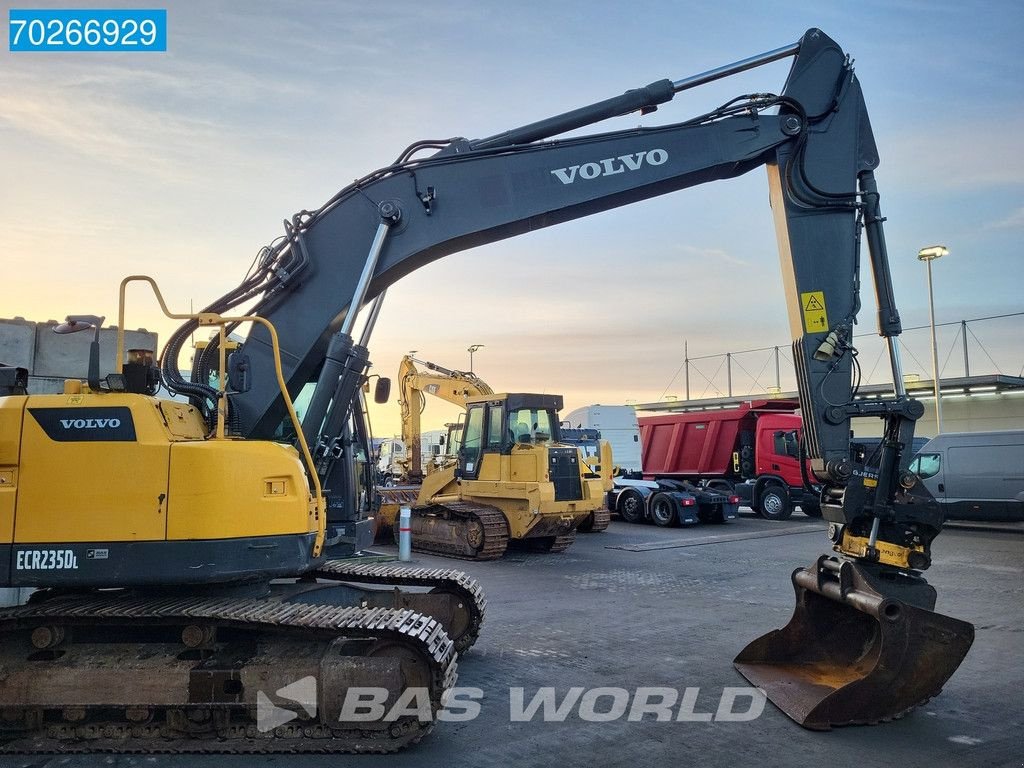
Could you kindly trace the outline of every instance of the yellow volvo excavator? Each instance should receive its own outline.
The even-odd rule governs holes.
[[[297,751],[388,752],[417,741],[432,728],[432,720],[409,714],[374,723],[345,719],[345,691],[362,686],[386,692],[379,703],[391,709],[416,691],[424,711],[436,714],[456,677],[456,654],[473,646],[486,604],[475,581],[456,571],[398,568],[369,559],[330,558],[325,493],[281,373],[276,332],[264,318],[201,313],[195,322],[219,329],[216,402],[208,420],[199,406],[155,397],[160,378],[149,351],[124,352],[123,288],[134,280],[149,281],[170,318],[156,284],[142,275],[123,282],[118,358],[127,360],[118,373],[99,377],[99,317],[73,316],[57,332],[97,329],[90,353],[88,382],[66,380],[63,394],[28,395],[26,369],[0,368],[0,519],[9,541],[0,550],[5,585],[40,587],[26,606],[0,610],[0,737],[20,751],[62,749],[259,752]],[[229,428],[224,328],[245,322],[261,323],[271,334],[276,374],[295,444],[241,439]],[[303,707],[282,719],[278,702]]]
[[[425,690],[427,712],[435,712],[454,677],[454,644],[429,605],[452,613],[452,633],[472,640],[482,600],[462,574],[350,568],[333,554],[362,549],[373,529],[368,435],[362,396],[369,366],[368,342],[388,286],[413,270],[454,252],[759,168],[766,167],[791,327],[806,451],[832,551],[792,574],[797,606],[788,625],[751,642],[734,664],[792,718],[809,729],[889,720],[938,694],[973,642],[973,626],[935,611],[936,592],[923,578],[944,514],[909,468],[914,427],[924,408],[906,395],[896,341],[902,330],[888,265],[875,170],[880,163],[863,97],[848,55],[820,30],[810,29],[795,43],[676,81],[665,79],[594,104],[484,138],[416,141],[390,163],[345,187],[318,208],[294,215],[238,286],[183,323],[161,354],[159,381],[187,402],[156,399],[153,369],[118,352],[122,369],[101,381],[97,362],[83,388],[72,382],[63,395],[27,395],[25,369],[0,369],[0,586],[41,588],[25,606],[0,609],[0,737],[19,749],[385,751],[417,740],[430,726],[418,717],[357,724],[339,717],[339,706],[353,686],[380,686],[396,699]],[[521,448],[512,414],[535,442],[546,418],[553,439],[557,398],[489,400],[471,400],[460,464],[445,493],[506,471],[534,483],[546,470],[533,446]],[[751,93],[683,122],[560,137],[614,116],[651,113],[688,89],[791,56],[791,72],[780,94]],[[878,306],[878,332],[888,343],[893,393],[872,401],[856,398],[854,326],[860,307],[860,245],[866,241]],[[851,419],[880,419],[884,438],[869,461],[850,457]],[[200,324],[222,329],[184,377],[178,366],[179,353]],[[294,720],[259,722],[260,703],[278,693],[303,699]],[[231,312],[243,305],[256,320],[241,348],[226,357],[226,334],[244,320]],[[298,674],[317,681],[315,696],[300,695],[290,682]],[[372,582],[401,588],[379,597],[368,593]],[[383,600],[410,601],[409,608],[382,607]],[[290,400],[302,402],[299,421]]]
[[[520,541],[542,551],[561,552],[573,543],[577,526],[600,514],[600,523],[608,527],[604,481],[583,459],[577,447],[560,443],[558,413],[563,403],[560,396],[519,393],[497,394],[475,374],[454,370],[405,355],[400,364],[398,379],[401,393],[402,439],[406,446],[405,466],[397,485],[379,489],[381,523],[393,529],[401,504],[411,506],[412,548],[458,558],[485,560],[502,557],[510,540]],[[424,470],[420,453],[421,419],[425,393],[467,408],[457,447],[448,442],[446,458]]]

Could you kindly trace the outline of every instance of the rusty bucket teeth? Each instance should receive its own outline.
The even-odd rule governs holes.
[[[788,624],[753,641],[734,659],[735,668],[789,717],[808,729],[826,730],[836,726],[878,723],[897,718],[938,694],[964,658],[974,639],[974,625],[932,611],[935,591],[918,576],[877,573],[860,564],[825,556],[809,568],[798,569],[793,576],[797,608]]]

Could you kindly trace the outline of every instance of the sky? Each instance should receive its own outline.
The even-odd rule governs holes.
[[[358,2],[221,1],[148,4],[168,8],[168,53],[0,53],[0,223],[7,288],[0,315],[41,321],[78,312],[116,317],[120,278],[141,272],[157,278],[172,309],[198,308],[238,284],[259,248],[282,234],[281,221],[302,208],[316,208],[342,186],[389,162],[414,139],[458,136],[478,139],[664,79],[676,80],[794,42],[810,27],[820,27],[854,58],[882,159],[877,175],[897,300],[906,326],[928,324],[928,293],[918,249],[941,242],[951,253],[933,265],[936,319],[940,323],[1023,311],[1024,154],[1021,150],[1024,12],[1018,2],[969,3],[923,0],[840,2],[656,2]],[[469,368],[468,346],[483,344],[474,357],[474,370],[496,390],[562,393],[567,410],[592,403],[650,402],[683,395],[682,358],[790,344],[764,171],[756,170],[741,178],[698,187],[446,257],[392,285],[370,345],[374,373],[393,376],[405,351],[452,368]],[[746,92],[782,90],[788,59],[679,96],[652,115],[616,118],[599,130],[682,121]],[[1016,376],[1024,367],[1024,346],[1020,317],[971,325],[985,348],[976,365]],[[163,341],[174,327],[141,288],[129,292],[128,325],[158,331]],[[715,394],[701,376],[725,388],[720,356],[692,368],[693,396]],[[927,333],[911,332],[906,369],[929,378]],[[735,358],[750,378],[774,384],[774,363],[763,353]],[[396,431],[399,409],[394,402],[373,412],[376,433]],[[16,2],[13,7],[140,7],[139,3]],[[860,334],[873,331],[873,298],[866,273]],[[956,327],[940,332],[940,354],[956,366]],[[440,404],[425,416],[428,427],[451,418]],[[509,266],[529,279],[508,281]]]

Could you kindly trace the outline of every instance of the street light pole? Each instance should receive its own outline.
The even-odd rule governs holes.
[[[921,249],[918,254],[918,259],[925,262],[927,267],[927,280],[928,286],[932,357],[932,369],[935,399],[936,429],[937,434],[942,433],[941,389],[938,370],[936,329],[934,305],[932,274],[932,261],[947,255],[949,251],[945,246],[937,245]]]
[[[484,346],[483,344],[472,344],[467,350],[469,353],[469,372],[472,373],[473,371],[473,354],[478,350]]]

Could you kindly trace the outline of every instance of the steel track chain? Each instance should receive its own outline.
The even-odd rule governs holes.
[[[413,515],[431,512],[444,512],[466,527],[476,519],[483,527],[483,544],[474,554],[468,554],[461,548],[446,541],[437,541],[422,535],[413,536],[413,550],[460,559],[478,561],[499,559],[508,547],[509,537],[508,525],[503,513],[495,507],[467,502],[451,502],[413,510]]]
[[[554,554],[563,552],[571,545],[575,542],[577,532],[573,531],[569,533],[556,536],[553,542],[547,552]]]
[[[470,626],[462,636],[454,640],[457,652],[462,653],[469,649],[478,639],[487,603],[482,589],[477,580],[458,570],[450,569],[414,568],[375,563],[359,564],[344,560],[325,561],[309,575],[321,579],[360,583],[441,588],[459,594],[470,608]]]
[[[591,533],[595,533],[603,531],[609,527],[611,519],[611,512],[607,507],[603,507],[593,512],[593,521],[590,527],[585,530],[577,528],[577,532]]]
[[[257,599],[209,598],[196,597],[150,599],[116,594],[101,597],[65,596],[35,600],[28,605],[0,610],[0,634],[37,626],[40,622],[115,627],[122,622],[165,624],[199,621],[214,622],[217,626],[259,630],[279,636],[322,639],[347,638],[385,639],[416,647],[430,663],[432,712],[441,709],[446,691],[453,687],[457,678],[457,655],[453,643],[436,620],[408,610],[280,603]],[[251,720],[246,725],[229,725],[214,736],[189,737],[164,726],[141,726],[124,721],[77,724],[45,725],[40,733],[25,734],[0,746],[1,753],[103,752],[136,754],[211,753],[390,753],[417,742],[431,731],[434,723],[405,717],[386,729],[336,728],[319,724],[283,725],[266,734],[259,731]],[[12,722],[23,713],[18,709],[0,707],[0,717]],[[153,708],[163,713],[179,707]]]

